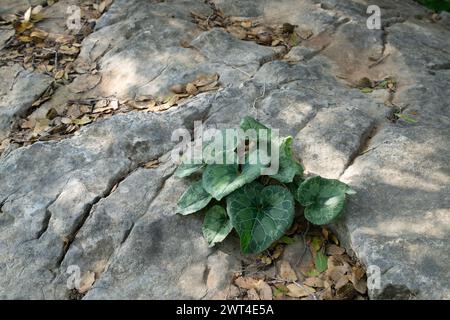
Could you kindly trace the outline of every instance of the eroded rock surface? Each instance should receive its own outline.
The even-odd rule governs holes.
[[[39,142],[2,153],[0,161],[0,298],[71,299],[70,281],[74,270],[87,282],[84,299],[131,299],[226,298],[232,273],[239,269],[242,258],[234,236],[215,248],[209,248],[201,235],[202,216],[181,216],[174,214],[176,202],[189,183],[174,177],[170,154],[177,142],[171,139],[172,130],[179,128],[193,129],[194,121],[199,120],[208,125],[233,127],[247,114],[295,138],[295,150],[309,172],[343,180],[358,192],[349,199],[345,216],[333,226],[346,244],[365,265],[380,268],[382,286],[369,290],[371,298],[450,298],[449,283],[450,187],[450,108],[448,101],[450,82],[450,30],[444,24],[416,18],[428,13],[413,1],[370,1],[382,8],[383,30],[367,30],[366,1],[332,1],[292,0],[272,1],[231,0],[214,2],[226,15],[254,17],[263,23],[291,23],[308,35],[286,54],[285,49],[240,40],[220,27],[203,31],[191,20],[191,10],[209,17],[212,6],[196,0],[176,1],[116,0],[97,22],[95,31],[84,39],[77,62],[98,65],[99,82],[79,94],[60,86],[51,99],[33,112],[38,116],[70,99],[104,98],[133,99],[148,95],[163,96],[169,94],[171,85],[190,82],[201,74],[219,73],[221,89],[192,97],[185,103],[160,113],[128,112],[88,124],[77,134],[61,141]],[[0,109],[1,115],[0,138],[7,135],[12,121],[32,110],[31,105],[50,84],[48,76],[13,65],[1,67]],[[398,82],[394,91],[376,90],[364,94],[354,86],[362,76],[378,81],[391,76]],[[394,105],[418,121],[412,124],[391,116]],[[157,158],[160,164],[146,169],[141,165]],[[18,10],[12,2],[4,10],[9,12]]]

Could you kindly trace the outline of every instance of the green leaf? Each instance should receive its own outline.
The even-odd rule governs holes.
[[[292,244],[296,242],[295,238],[293,238],[286,236],[284,236],[280,238],[280,242],[281,242],[288,245]]]
[[[401,119],[409,123],[413,123],[411,124],[417,123],[417,120],[413,118],[406,114],[400,113],[395,113],[395,117],[396,116]]]
[[[271,130],[267,127],[259,122],[253,118],[249,116],[245,116],[241,121],[240,125],[241,129],[245,132],[245,131],[253,129],[257,132],[257,139],[260,140],[262,136],[260,130],[267,130],[266,133],[266,139],[263,139],[270,141],[271,137]]]
[[[373,92],[373,89],[368,87],[363,87],[365,88],[361,88],[360,91],[363,93],[369,93]]]
[[[202,180],[193,183],[183,194],[178,201],[177,206],[177,213],[184,215],[190,214],[198,211],[203,208],[209,203],[212,198],[211,195],[206,192],[202,186]]]
[[[310,277],[316,277],[320,275],[320,271],[319,273],[315,268],[306,273],[307,276]]]
[[[319,251],[322,246],[322,244],[323,242],[321,237],[314,236],[312,240],[310,245],[311,247],[314,251],[315,252]]]
[[[305,218],[312,223],[318,225],[322,225],[330,223],[342,213],[344,206],[345,194],[352,191],[346,184],[334,179],[327,179],[317,176],[306,180],[300,185],[297,191],[297,200],[305,207]]]
[[[277,174],[270,176],[279,181],[285,183],[291,183],[296,175],[303,176],[303,167],[293,158],[291,146],[293,139],[291,136],[286,138],[282,139],[279,147],[279,169]]]
[[[253,182],[245,185],[242,189],[238,190],[227,197],[227,210],[232,224],[240,236],[241,246],[242,253],[257,253],[266,249],[275,241],[282,237],[291,225],[294,217],[294,201],[292,196],[288,190],[278,185],[272,185],[265,187],[261,184],[257,182]]]
[[[317,252],[315,260],[315,268],[318,273],[321,273],[328,269],[327,260],[328,260],[324,253],[320,251],[318,252]]]
[[[205,167],[206,163],[210,163],[216,160],[216,152],[218,152],[222,158],[222,163],[229,163],[225,160],[230,158],[226,156],[231,155],[231,158],[231,159],[236,160],[234,151],[237,147],[240,141],[238,141],[238,137],[234,136],[231,142],[231,145],[229,145],[229,141],[226,140],[226,129],[215,131],[215,135],[208,140],[204,140],[207,138],[203,137],[202,148],[202,163],[190,163],[195,159],[190,159],[189,153],[184,154],[182,158],[181,163],[174,172],[175,176],[180,177],[186,177],[194,173],[199,171]],[[216,137],[222,140],[221,147],[217,150],[215,143],[216,135],[221,135]]]
[[[237,164],[227,165],[220,165],[214,164],[208,165],[204,171],[202,179],[204,189],[214,197],[215,199],[220,200],[234,191],[251,182],[258,178],[261,174],[262,164],[251,164],[247,163],[242,166],[242,172],[239,172]]]
[[[253,118],[249,116],[246,116],[241,120],[240,125],[241,129],[245,131],[249,129],[256,129],[254,130],[264,129],[269,130],[268,127],[267,127]]]
[[[214,246],[217,243],[223,241],[226,237],[232,230],[232,225],[230,220],[224,208],[218,205],[216,205],[208,210],[205,217],[202,229],[204,237],[207,241],[210,247]]]
[[[181,177],[186,177],[200,170],[206,165],[202,163],[200,164],[193,164],[181,163],[177,168],[174,173],[175,176],[178,177],[183,178]]]

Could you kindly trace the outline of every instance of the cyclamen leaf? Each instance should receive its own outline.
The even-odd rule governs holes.
[[[224,208],[218,205],[216,205],[208,210],[208,212],[206,213],[202,229],[204,237],[207,241],[210,247],[214,246],[217,242],[222,242],[231,231],[232,229],[232,225],[230,220]]]
[[[258,178],[261,174],[261,166],[257,164],[253,165],[248,163],[243,165],[242,172],[239,172],[237,164],[227,165],[221,165],[213,164],[207,166],[202,176],[203,188],[215,198],[215,199],[220,200],[234,191],[251,182]]]
[[[174,173],[175,176],[178,177],[186,177],[200,170],[206,165],[202,163],[200,164],[189,164],[181,163],[177,168]]]
[[[343,211],[345,199],[345,193],[353,191],[346,184],[334,179],[327,179],[317,176],[306,180],[300,185],[297,191],[297,200],[305,207],[305,218],[312,223],[318,225],[328,224],[338,217]]]
[[[246,116],[241,120],[240,125],[241,129],[245,132],[248,130],[255,130],[257,134],[257,139],[260,140],[262,136],[262,132],[265,131],[266,133],[264,136],[266,140],[270,141],[271,137],[271,130],[267,127],[259,122],[253,118],[249,116]]]
[[[202,180],[194,182],[183,194],[178,201],[177,206],[177,213],[184,215],[190,214],[196,212],[205,207],[209,203],[212,198],[212,196],[203,189],[202,184]]]
[[[294,201],[292,196],[288,190],[278,185],[273,185],[265,187],[261,184],[257,182],[252,182],[227,197],[227,210],[232,224],[240,236],[241,246],[242,253],[257,253],[266,249],[275,241],[282,237],[291,225],[294,217]]]
[[[303,176],[303,167],[293,158],[291,146],[293,140],[291,136],[286,138],[282,139],[279,147],[279,169],[277,174],[270,176],[279,181],[285,183],[291,183],[296,175]]]
[[[328,268],[327,259],[323,252],[319,251],[320,252],[317,252],[315,260],[315,269],[320,273],[324,272]]]
[[[195,160],[189,158],[190,153],[188,152],[183,155],[181,163],[174,172],[175,176],[180,177],[186,177],[194,173],[199,171],[205,167],[206,163],[210,163],[216,160],[216,153],[219,154],[217,158],[221,158],[223,163],[230,163],[228,162],[224,162],[229,160],[231,155],[231,159],[235,159],[235,155],[234,151],[237,147],[239,143],[237,135],[232,137],[231,141],[227,141],[226,136],[227,130],[217,130],[214,135],[210,139],[205,141],[206,137],[204,139],[202,145],[202,163],[191,163]],[[218,140],[220,147],[216,149],[216,136]]]
[[[241,120],[240,125],[241,129],[245,131],[249,129],[256,129],[254,130],[263,129],[268,129],[267,127],[253,118],[249,116],[246,116]]]

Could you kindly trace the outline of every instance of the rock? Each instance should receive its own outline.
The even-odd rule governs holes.
[[[339,223],[340,234],[348,234],[348,240],[365,265],[380,272],[380,286],[369,287],[369,294],[373,297],[392,299],[422,298],[433,299],[448,299],[450,294],[448,284],[450,280],[448,272],[449,257],[446,247],[449,240],[450,219],[447,213],[450,202],[450,183],[448,158],[450,151],[446,136],[450,133],[447,127],[436,128],[415,126],[401,128],[393,126],[387,126],[377,133],[371,144],[376,148],[358,158],[342,177],[343,181],[350,184],[358,192],[354,197],[350,197],[344,217]],[[372,279],[376,280],[376,273]]]
[[[11,126],[15,119],[26,114],[29,109],[31,109],[31,105],[49,86],[53,79],[46,75],[25,70],[21,66],[14,64],[16,65],[0,67],[0,140],[4,140],[10,131]]]
[[[15,33],[14,29],[9,27],[0,27],[0,50],[2,50],[7,42]]]
[[[260,65],[272,59],[276,56],[277,52],[270,47],[258,45],[253,42],[248,42],[234,38],[233,36],[221,29],[215,28],[207,32],[202,33],[197,38],[192,41],[191,45],[203,53],[210,61],[215,62],[222,63],[226,65],[239,66],[244,66],[250,64],[256,64]]]
[[[306,127],[299,132],[294,142],[294,147],[302,161],[308,171],[322,176],[328,178],[339,178],[346,168],[357,155],[369,134],[374,124],[373,119],[363,112],[355,108],[337,107],[339,108],[321,110],[308,124]]]
[[[448,141],[450,122],[448,101],[450,36],[445,24],[412,18],[427,11],[413,1],[386,4],[378,0],[374,4],[383,5],[383,30],[366,29],[366,5],[357,1],[323,0],[319,5],[309,0],[253,1],[247,0],[213,1],[227,15],[249,16],[255,22],[268,25],[289,23],[314,33],[283,57],[279,49],[240,40],[218,27],[204,32],[192,21],[191,10],[208,17],[213,10],[206,2],[193,0],[179,1],[116,0],[96,23],[94,32],[84,39],[75,64],[81,75],[69,85],[62,85],[29,118],[33,120],[44,118],[52,108],[58,112],[69,100],[107,97],[121,101],[151,96],[162,99],[174,93],[169,90],[175,84],[187,85],[202,75],[219,74],[220,90],[188,97],[185,103],[160,113],[128,112],[90,123],[74,135],[59,141],[39,142],[23,147],[13,143],[0,157],[0,297],[6,299],[169,299],[224,299],[240,296],[239,289],[231,284],[234,272],[240,272],[242,263],[250,266],[255,257],[240,254],[238,237],[233,233],[222,243],[210,249],[201,233],[202,215],[179,216],[174,213],[177,200],[191,181],[172,176],[175,166],[169,157],[178,144],[170,139],[174,128],[185,128],[192,132],[194,121],[201,119],[206,126],[224,128],[236,127],[244,116],[251,115],[284,135],[295,136],[294,155],[302,159],[307,171],[345,181],[358,193],[348,197],[346,213],[332,226],[349,253],[354,253],[368,269],[368,292],[370,298],[450,299],[448,268],[450,170]],[[5,63],[0,69],[0,139],[8,135],[12,121],[31,112],[31,105],[53,81],[50,77]],[[288,262],[300,283],[315,264],[300,235],[287,247],[279,260]],[[395,93],[380,89],[365,95],[350,85],[364,77],[376,81],[391,76],[398,82]],[[386,100],[417,121],[413,124],[400,119],[385,120]],[[29,7],[24,1],[3,1],[1,12],[18,12]],[[302,298],[313,295],[314,289],[291,283],[291,295]],[[356,293],[346,280],[339,282],[341,298],[352,298]],[[260,283],[249,296],[271,299],[268,288]],[[61,30],[62,26],[43,20],[39,25],[50,30]],[[359,293],[365,292],[365,283],[351,278]],[[0,31],[0,47],[5,43],[11,31]],[[277,269],[272,266],[265,274],[273,278]],[[308,279],[312,287],[321,287],[320,281]],[[152,160],[159,165],[149,168],[141,166]],[[318,297],[332,297],[330,287]],[[86,81],[94,70],[96,81]],[[58,11],[68,0],[50,9]],[[71,93],[72,86],[83,88]]]
[[[54,277],[52,271],[57,272],[74,238],[90,213],[92,206],[108,194],[115,184],[128,175],[137,165],[159,157],[172,149],[175,143],[170,140],[172,129],[185,127],[184,120],[190,130],[195,119],[201,119],[209,105],[206,101],[209,97],[205,96],[184,108],[176,108],[162,115],[137,113],[116,116],[87,128],[74,138],[55,143],[37,143],[29,147],[16,149],[2,158],[0,172],[2,183],[0,187],[0,199],[2,214],[0,237],[2,241],[0,260],[1,287],[6,289],[0,293],[3,298],[25,297],[44,298],[52,291],[43,292],[41,287],[50,284]],[[8,280],[21,269],[23,280],[19,286]],[[116,237],[123,237],[124,230],[119,228]]]

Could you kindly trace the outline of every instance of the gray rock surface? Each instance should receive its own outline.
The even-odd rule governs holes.
[[[91,123],[72,137],[60,141],[40,142],[5,153],[0,158],[0,299],[72,299],[71,280],[76,269],[86,285],[84,299],[195,299],[226,298],[232,272],[239,270],[242,260],[235,235],[215,248],[208,248],[201,231],[202,216],[180,216],[174,214],[177,199],[187,186],[188,181],[174,177],[170,154],[178,142],[170,140],[173,130],[179,128],[193,129],[194,120],[202,120],[206,125],[232,127],[245,115],[252,115],[284,135],[295,136],[295,154],[302,158],[307,171],[343,180],[358,192],[349,199],[345,215],[333,226],[342,240],[367,267],[378,267],[381,272],[381,286],[370,290],[370,298],[450,298],[449,254],[447,247],[450,232],[450,147],[449,74],[450,30],[443,24],[413,18],[427,12],[413,1],[370,1],[382,7],[383,30],[370,30],[365,27],[367,1],[337,1],[283,0],[278,2],[241,0],[213,1],[228,15],[256,17],[263,23],[293,23],[300,30],[311,30],[313,35],[283,57],[282,50],[236,39],[222,29],[202,30],[191,20],[191,10],[209,16],[212,8],[201,0],[171,1],[117,0],[97,22],[95,32],[84,39],[77,62],[98,63],[101,83],[89,90],[75,95],[66,85],[57,89],[51,99],[34,111],[37,117],[75,97],[132,99],[147,95],[166,96],[173,84],[190,82],[201,74],[219,73],[221,89],[189,98],[187,103],[160,113],[129,112]],[[0,140],[8,134],[11,122],[29,112],[32,103],[50,84],[48,77],[13,66],[0,67]],[[365,95],[353,86],[362,76],[379,81],[388,75],[398,80],[395,92],[378,90]],[[405,113],[419,120],[414,124],[399,120],[392,122],[384,118],[392,103],[403,108]],[[301,251],[294,247],[285,252],[285,258],[294,263]],[[143,168],[142,164],[158,158],[161,163],[154,168]],[[4,10],[16,12],[15,2],[8,2]]]
[[[0,139],[2,140],[7,136],[10,131],[10,127],[15,119],[26,114],[29,109],[31,109],[31,105],[48,87],[52,81],[51,77],[41,74],[28,71],[16,64],[11,66],[6,66],[0,67]]]

